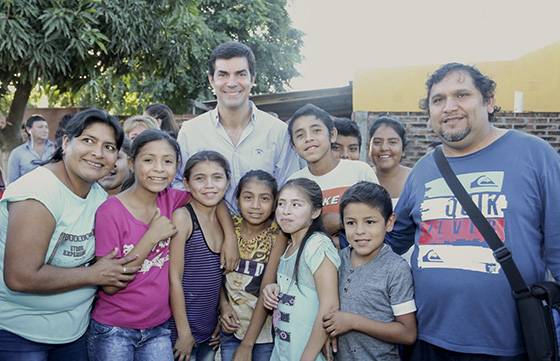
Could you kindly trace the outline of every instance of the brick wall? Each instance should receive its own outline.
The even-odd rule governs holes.
[[[360,127],[362,134],[362,144],[367,145],[368,141],[367,137],[369,128],[376,118],[381,115],[390,115],[398,117],[406,126],[408,144],[406,150],[406,155],[402,162],[404,165],[411,166],[421,157],[426,153],[428,145],[434,140],[438,140],[428,126],[428,120],[427,115],[423,112],[410,112],[388,113],[384,112],[380,113],[376,112],[353,112],[353,120],[357,122]],[[560,113],[519,113],[499,112],[496,116],[493,122],[497,127],[509,129],[515,129],[529,133],[538,136],[551,144],[557,151],[560,150]],[[362,146],[362,158],[366,160],[367,154],[367,146]]]

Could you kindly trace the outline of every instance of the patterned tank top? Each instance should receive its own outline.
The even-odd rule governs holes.
[[[187,311],[187,317],[192,334],[197,344],[209,340],[218,322],[220,290],[223,282],[223,276],[220,267],[220,254],[213,251],[209,248],[195,213],[190,203],[186,207],[190,214],[193,226],[191,236],[186,242],[184,256],[184,269],[182,283]],[[177,337],[175,322],[171,320],[172,339],[174,344]]]

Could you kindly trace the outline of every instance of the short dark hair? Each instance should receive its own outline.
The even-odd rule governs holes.
[[[362,141],[360,129],[356,123],[350,119],[346,118],[340,118],[336,117],[334,120],[334,126],[337,130],[338,135],[354,137],[358,139],[358,145],[360,149]]]
[[[344,224],[344,210],[349,204],[356,203],[362,203],[367,205],[372,208],[378,209],[386,222],[393,212],[392,201],[390,196],[386,189],[379,185],[371,182],[362,181],[355,184],[346,190],[342,196],[339,205],[340,216],[342,224]]]
[[[299,118],[305,116],[312,116],[322,121],[322,122],[327,128],[330,134],[334,128],[334,123],[332,117],[329,113],[322,109],[312,104],[308,103],[297,110],[288,121],[288,130],[291,142],[294,144],[292,131],[294,122]]]
[[[374,121],[369,130],[369,140],[371,143],[371,140],[376,131],[382,126],[386,126],[392,128],[397,134],[401,140],[403,151],[405,148],[407,143],[406,134],[406,130],[404,126],[401,121],[397,118],[392,116],[385,115],[379,117]]]
[[[42,121],[47,122],[47,121],[42,115],[36,114],[31,116],[26,120],[25,124],[26,128],[31,128],[35,122]]]
[[[242,43],[235,41],[231,41],[220,44],[216,47],[212,52],[209,58],[208,63],[208,72],[210,76],[213,76],[215,71],[215,66],[216,60],[221,59],[226,59],[226,60],[238,57],[246,58],[249,67],[249,71],[252,77],[256,76],[255,75],[255,57],[253,51],[246,45]]]
[[[427,97],[420,100],[420,108],[429,114],[429,100],[432,87],[443,80],[449,73],[460,71],[468,73],[471,77],[475,86],[482,95],[484,102],[488,102],[495,96],[496,82],[489,77],[481,73],[479,69],[474,66],[460,63],[452,62],[454,63],[448,63],[443,65],[430,75],[426,81]],[[488,114],[488,119],[492,121],[496,112],[500,111],[501,107],[495,105],[492,112]]]

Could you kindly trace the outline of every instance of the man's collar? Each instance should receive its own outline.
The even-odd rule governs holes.
[[[215,127],[217,127],[221,126],[220,117],[218,110],[218,109],[217,105],[212,111],[211,109],[211,116],[214,122]],[[250,100],[248,102],[251,111],[250,115],[249,124],[255,122],[256,112],[257,109],[254,103]]]

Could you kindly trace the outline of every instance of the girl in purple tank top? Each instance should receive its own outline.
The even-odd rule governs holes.
[[[220,267],[220,252],[224,237],[224,233],[217,218],[216,209],[228,188],[230,173],[228,162],[218,153],[213,151],[201,151],[190,157],[185,166],[184,179],[186,189],[191,192],[192,200],[188,207],[178,209],[173,215],[173,223],[177,225],[177,232],[171,241],[170,250],[170,302],[174,321],[171,328],[174,354],[179,360],[187,359],[199,361],[214,360],[214,352],[210,341],[216,338],[219,331],[218,318],[218,310],[220,291],[223,281],[222,271]]]

